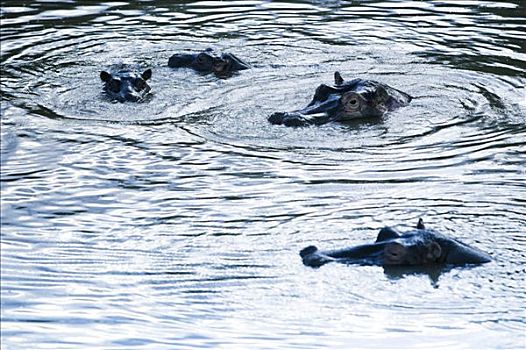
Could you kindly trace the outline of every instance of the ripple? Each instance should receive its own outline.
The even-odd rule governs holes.
[[[521,1],[370,1],[359,4],[349,1],[224,1],[156,2],[36,2],[25,5],[5,0],[0,11],[2,43],[0,66],[2,78],[1,183],[2,343],[11,348],[281,348],[381,348],[461,347],[520,348],[523,342],[524,255],[526,134],[525,63],[522,34],[525,25]],[[409,228],[422,216],[429,226],[489,252],[495,261],[480,267],[414,270],[338,265],[312,269],[303,266],[297,252],[310,243],[329,248],[369,242],[384,225]],[[378,120],[300,128],[272,127],[266,119],[273,111],[297,109],[307,104],[319,83],[331,84],[335,70],[345,76],[379,80],[416,96],[411,104]],[[153,68],[152,95],[143,103],[112,103],[104,98],[98,72],[118,63]],[[167,58],[175,52],[200,50],[209,47],[232,52],[251,63],[252,68],[226,79],[166,67]]]

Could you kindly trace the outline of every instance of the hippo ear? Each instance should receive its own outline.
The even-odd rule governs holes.
[[[100,74],[100,79],[105,82],[107,82],[111,81],[112,77],[111,74],[105,71],[101,71]]]
[[[344,80],[341,75],[337,70],[334,74],[335,85],[339,85],[343,84]]]
[[[424,230],[425,228],[424,222],[423,222],[422,218],[419,218],[419,220],[416,227],[417,229],[421,229]]]
[[[375,242],[375,243],[388,240],[395,239],[400,237],[400,234],[392,228],[390,227],[385,227],[380,230],[380,231]]]
[[[152,74],[152,70],[151,69],[147,69],[147,70],[143,72],[141,76],[145,81],[151,78]]]

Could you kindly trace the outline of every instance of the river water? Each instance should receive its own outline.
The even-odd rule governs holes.
[[[42,0],[33,2],[3,1],[1,11],[1,349],[239,349],[518,349],[526,347],[526,40],[526,8],[523,0],[493,1],[158,1],[114,2]],[[490,253],[494,261],[483,266],[417,270],[386,270],[381,267],[328,264],[316,270],[303,266],[297,252],[309,244],[331,249],[374,240],[379,229],[388,224],[403,230],[415,225],[420,216],[431,227]],[[381,81],[415,96],[413,103],[378,120],[300,128],[270,125],[266,119],[273,112],[305,107],[319,83],[330,84],[337,69],[347,78],[361,77]],[[153,68],[152,95],[145,103],[113,103],[103,97],[99,71],[121,63]],[[209,48],[232,52],[253,65],[251,69],[226,79],[166,67],[170,54]]]

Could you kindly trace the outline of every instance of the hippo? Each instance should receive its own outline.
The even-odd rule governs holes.
[[[406,93],[379,82],[357,78],[345,82],[339,72],[334,72],[334,87],[323,84],[316,89],[313,99],[305,108],[290,112],[275,112],[267,119],[270,123],[279,125],[294,126],[319,125],[334,121],[343,122],[363,118],[381,117],[387,112],[409,104],[413,97]]]
[[[202,52],[198,53],[175,54],[170,57],[168,62],[168,66],[174,68],[192,68],[195,70],[205,74],[212,73],[220,77],[226,77],[232,75],[234,72],[250,68],[250,66],[234,55],[229,53],[220,53],[215,51],[211,48],[208,48]]]
[[[152,70],[148,69],[141,73],[134,69],[126,66],[122,66],[113,72],[101,71],[100,74],[100,78],[104,83],[103,89],[111,99],[121,102],[135,102],[142,101],[151,89],[147,81],[152,77]]]
[[[424,266],[436,264],[462,265],[471,264],[483,264],[491,261],[490,256],[486,253],[442,234],[434,230],[426,229],[421,218],[415,229],[402,234],[390,227],[385,227],[381,229],[375,242],[337,250],[321,251],[315,246],[308,246],[300,251],[300,255],[304,264],[311,267],[318,267],[330,262],[339,262],[351,264],[388,266]]]

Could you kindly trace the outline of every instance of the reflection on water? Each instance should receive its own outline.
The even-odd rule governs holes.
[[[524,344],[526,188],[526,92],[524,36],[526,25],[523,1],[288,1],[76,2],[3,2],[1,9],[1,268],[2,346],[8,349],[29,348],[259,349],[360,348],[523,348]],[[420,216],[441,232],[491,253],[494,262],[478,267],[412,270],[333,264],[315,270],[302,266],[298,251],[309,244],[331,247],[352,245],[374,238],[378,229],[386,225],[409,227]],[[415,96],[411,105],[378,119],[303,128],[272,126],[266,120],[271,113],[306,105],[319,84],[332,82],[334,70],[347,76],[378,80]],[[110,103],[103,97],[99,71],[123,62],[153,69],[151,99],[144,103]],[[202,50],[208,46],[234,53],[253,67],[227,79],[167,67],[168,57],[177,52]]]
[[[430,280],[434,288],[440,287],[438,281],[441,274],[445,273],[449,273],[454,267],[449,265],[445,266],[437,265],[431,265],[429,266],[406,267],[402,266],[387,266],[383,268],[386,276],[393,280],[397,280],[408,276],[417,275],[426,275]]]

